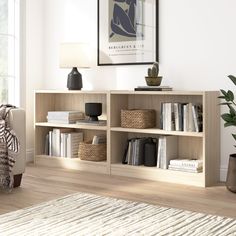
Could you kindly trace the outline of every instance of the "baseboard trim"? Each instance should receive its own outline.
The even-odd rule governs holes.
[[[34,149],[27,149],[26,152],[26,163],[29,163],[34,161]]]

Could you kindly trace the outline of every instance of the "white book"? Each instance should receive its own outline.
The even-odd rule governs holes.
[[[72,112],[74,111],[58,111],[52,112],[54,111],[50,112],[49,110],[47,117],[48,123],[50,119],[51,120],[77,120],[84,119],[84,113],[82,112],[76,111]]]
[[[67,118],[71,117],[80,116],[84,114],[83,112],[77,111],[48,111],[48,117],[54,118],[58,117],[56,118]]]
[[[160,153],[158,157],[159,161],[159,164],[160,168],[165,169],[167,169],[171,159],[177,158],[176,157],[178,153],[178,138],[175,136],[162,136],[161,139],[162,141],[160,142],[161,146],[160,149]]]
[[[182,167],[180,166],[193,167],[198,168],[203,166],[203,162],[202,160],[198,160],[184,159],[174,159],[170,161],[170,165],[178,166]]]
[[[79,143],[83,141],[83,133],[81,132],[76,132],[72,133],[68,133],[67,140],[67,154],[66,156],[70,158],[76,158],[78,157]]]
[[[165,118],[165,130],[167,131],[171,131],[173,129],[172,120],[172,103],[166,103],[164,104]]]
[[[62,120],[56,119],[58,120],[52,119],[48,119],[47,122],[50,123],[66,124],[75,124],[78,119],[74,120]]]
[[[194,106],[196,105],[192,106],[192,110],[193,118],[195,129],[196,132],[199,132],[198,117],[196,106]]]
[[[61,142],[60,141],[60,129],[58,129],[54,128],[52,134],[52,155],[55,156],[60,157],[61,154],[60,153]]]
[[[60,140],[61,144],[61,148],[60,146],[61,150],[60,152],[61,156],[61,157],[65,157],[64,154],[64,147],[63,138],[64,134],[62,132],[61,134],[61,139]]]
[[[163,154],[163,137],[161,137],[163,136],[159,137],[158,142],[158,146],[157,161],[157,167],[160,168],[161,168],[161,158]]]
[[[188,169],[184,169],[173,167],[169,167],[169,170],[179,171],[186,172],[195,173],[199,173],[203,171],[202,169],[200,170],[194,170]]]
[[[187,132],[188,130],[188,113],[187,106],[185,103],[183,106],[183,131]]]
[[[67,155],[67,138],[68,134],[66,133],[61,133],[61,157],[66,157]]]
[[[198,171],[202,171],[203,167],[193,167],[181,166],[171,165],[170,163],[169,168],[173,168],[183,170],[189,170]]]
[[[54,155],[52,153],[52,131],[49,131],[49,156],[50,156]]]
[[[162,118],[163,130],[166,130],[166,125],[167,127],[166,122],[167,122],[166,117],[166,103],[162,103]]]
[[[175,125],[175,130],[177,131],[181,131],[180,127],[180,123],[179,114],[180,113],[179,108],[179,104],[178,103],[174,103],[173,105],[174,111]]]
[[[188,114],[188,130],[189,132],[193,132],[197,131],[195,129],[193,117],[192,107],[193,107],[192,103],[188,103],[190,104],[187,104]]]

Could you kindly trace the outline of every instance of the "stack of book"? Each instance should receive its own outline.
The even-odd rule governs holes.
[[[58,129],[54,128],[51,132],[50,130],[49,133],[46,137],[45,152],[45,154],[51,156],[64,157],[73,158],[77,158],[78,156],[79,143],[83,141],[83,133],[81,132],[73,132],[69,129]]]
[[[139,86],[133,89],[136,91],[172,91],[172,88],[168,86]]]
[[[47,120],[48,122],[53,123],[71,124],[77,123],[76,122],[76,121],[84,119],[84,113],[79,111],[48,111]]]
[[[176,136],[160,136],[158,140],[158,144],[157,161],[157,166],[158,168],[167,169],[171,159],[175,159],[178,152],[178,140]]]
[[[203,161],[201,160],[183,159],[173,159],[175,160],[170,160],[170,163],[168,169],[173,170],[188,172],[195,173],[199,173],[203,171]]]
[[[122,163],[124,164],[135,165],[135,166],[144,164],[144,144],[151,141],[149,140],[153,138],[132,138],[127,141],[127,143],[123,158]]]
[[[162,103],[161,106],[161,127],[163,130],[170,131],[178,131],[197,132],[201,132],[203,128],[202,125],[202,106],[198,104],[186,103]]]

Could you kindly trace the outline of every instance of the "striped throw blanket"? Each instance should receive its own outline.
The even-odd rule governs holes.
[[[17,153],[19,150],[19,142],[14,131],[10,128],[9,119],[9,113],[12,108],[15,108],[15,106],[9,105],[1,105],[0,108],[0,190],[7,191],[11,191],[13,187],[14,181],[12,170],[13,167],[15,162],[15,157],[14,153]]]

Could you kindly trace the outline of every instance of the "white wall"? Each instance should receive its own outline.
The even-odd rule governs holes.
[[[26,0],[25,9],[24,8],[25,14],[26,23],[25,30],[25,57],[26,65],[24,74],[25,78],[25,88],[21,89],[26,91],[25,92],[25,97],[24,101],[26,109],[26,127],[27,143],[26,141],[27,149],[27,159],[31,161],[33,157],[34,139],[34,131],[33,127],[34,117],[34,90],[42,88],[43,84],[43,34],[44,36],[43,27],[43,1],[37,0]],[[21,91],[21,94],[24,93],[24,91]]]
[[[163,84],[173,86],[174,89],[191,90],[218,90],[221,88],[232,88],[232,84],[225,78],[229,74],[236,74],[236,48],[235,44],[236,40],[236,33],[235,28],[236,16],[235,12],[236,6],[236,0],[159,0],[159,48],[161,73],[164,77]],[[89,70],[82,71],[84,84],[84,89],[133,89],[135,86],[144,84],[144,78],[148,66],[123,66],[101,67],[96,67],[97,17],[97,0],[45,0],[44,2],[43,23],[43,31],[37,33],[38,37],[34,35],[35,45],[39,44],[43,33],[43,73],[36,74],[38,79],[41,75],[44,79],[44,88],[62,89],[66,88],[66,78],[69,71],[64,69],[59,69],[58,63],[59,57],[58,50],[60,42],[77,41],[89,41],[94,47],[94,66]],[[222,176],[227,168],[228,154],[234,152],[233,141],[230,135],[231,128],[226,130],[222,128],[221,143],[221,160]],[[33,18],[37,17],[36,23],[41,24],[37,22],[43,18],[36,13],[36,17],[31,13]],[[44,0],[30,0],[32,6]],[[35,60],[30,63],[35,66]]]

